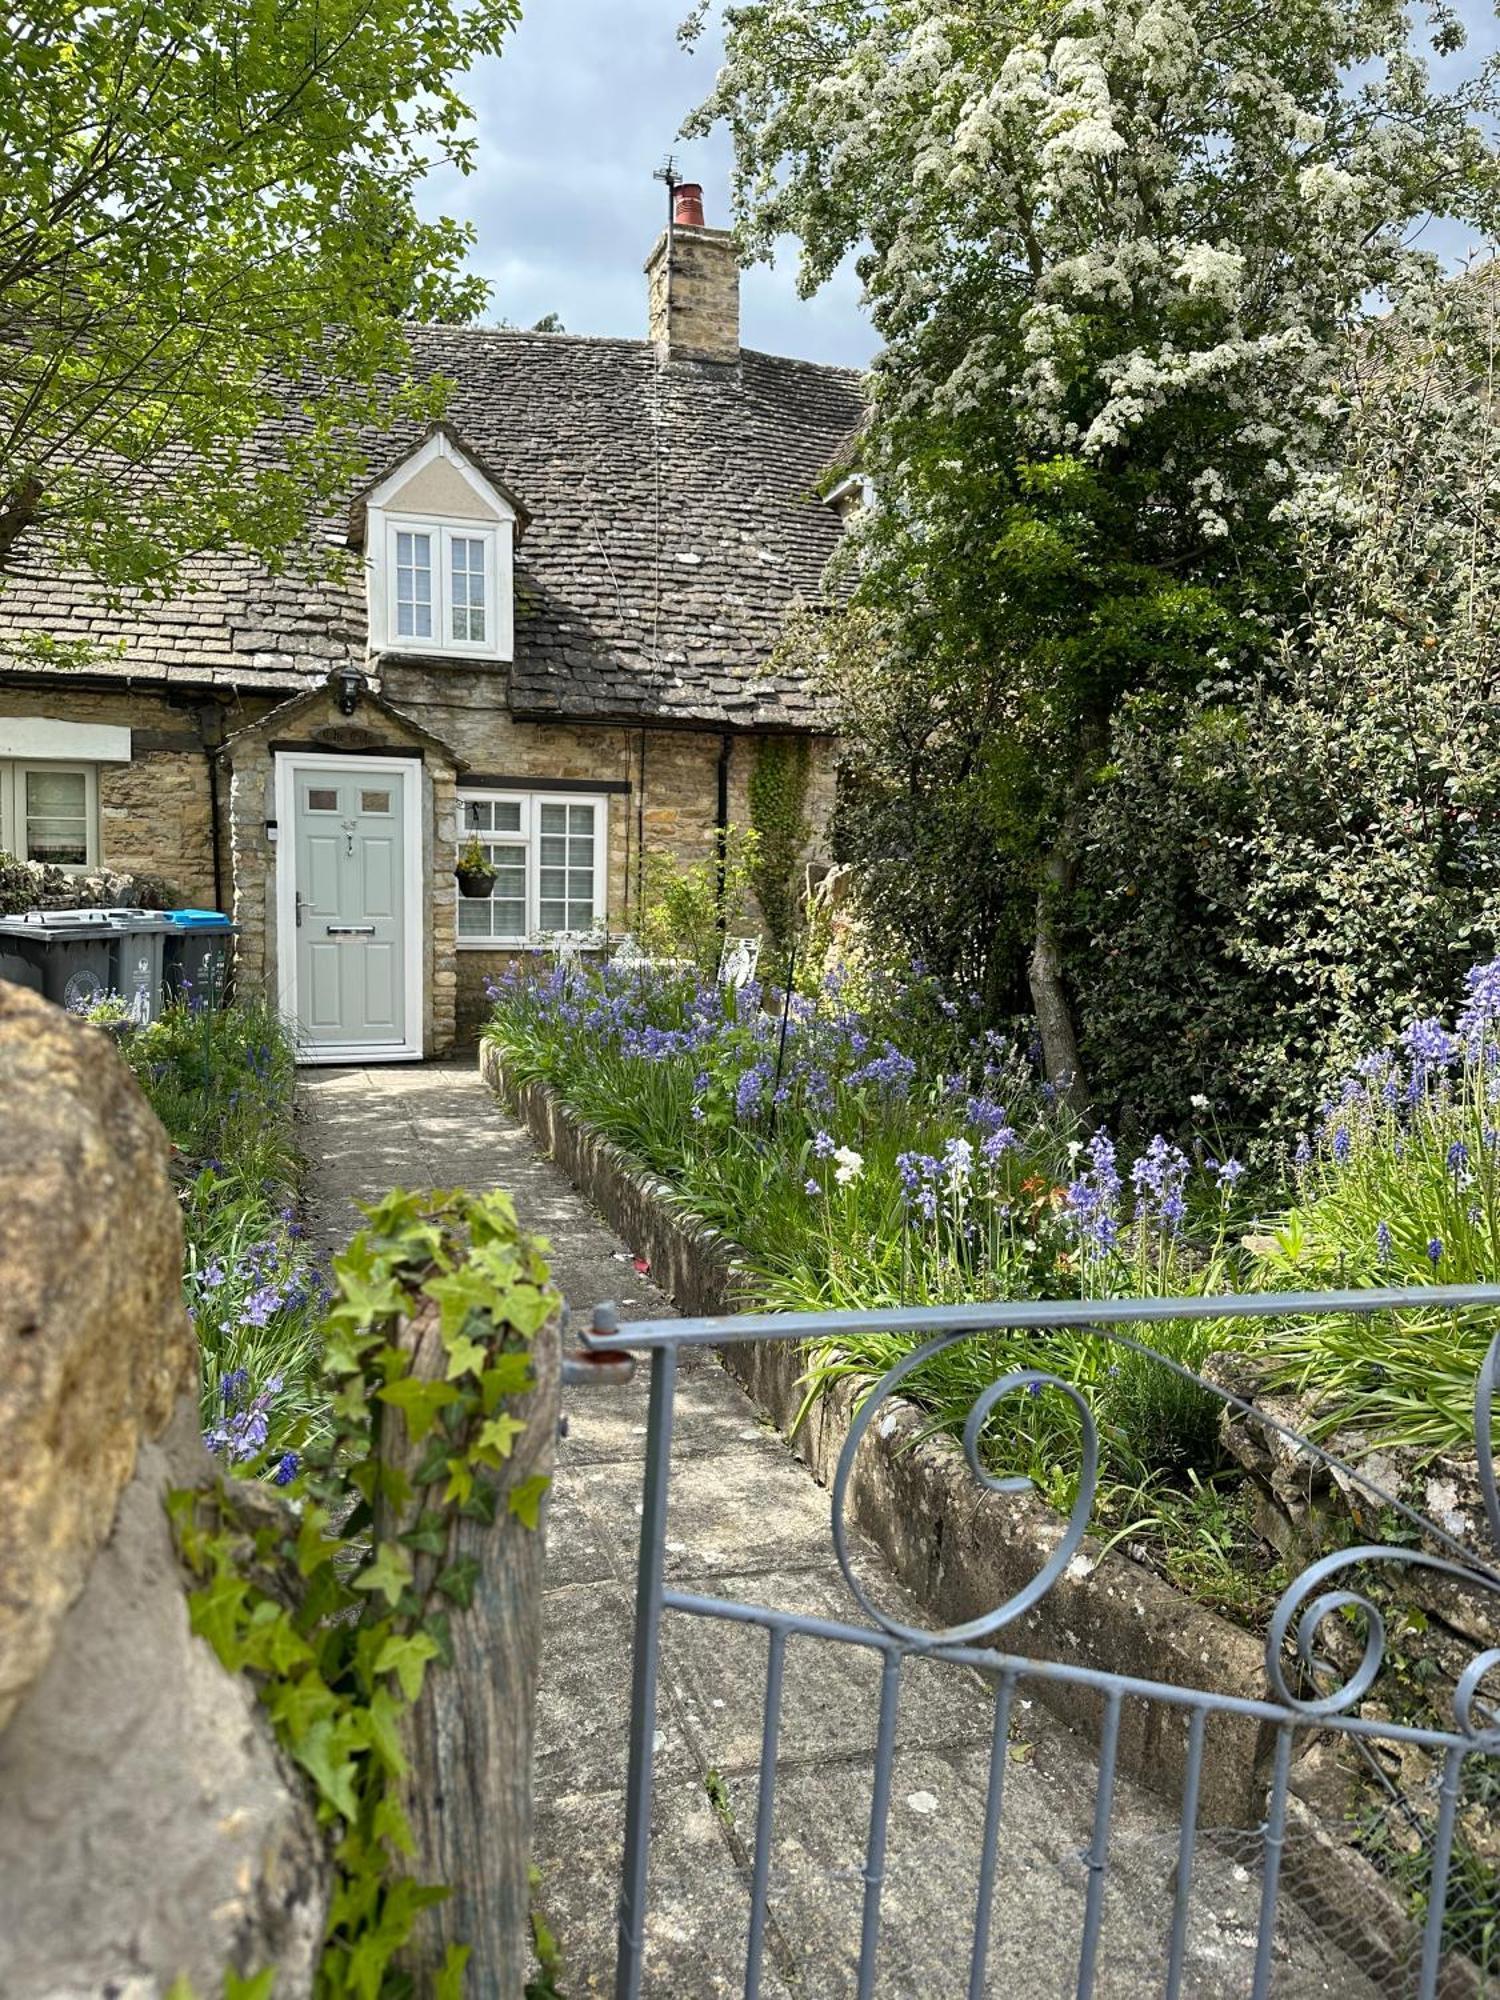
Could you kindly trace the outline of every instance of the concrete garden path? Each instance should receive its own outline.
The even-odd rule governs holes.
[[[548,1524],[547,1626],[535,1788],[542,1905],[564,1955],[569,2000],[610,1993],[625,1773],[635,1557],[645,1425],[644,1379],[626,1388],[573,1393]],[[577,1312],[614,1297],[627,1320],[670,1311],[618,1240],[467,1067],[394,1066],[304,1071],[301,1090],[315,1238],[339,1246],[358,1223],[354,1205],[395,1185],[505,1187],[526,1224],[553,1240],[556,1277]],[[766,1643],[755,1630],[669,1616],[664,1633],[645,1989],[651,1996],[719,1996],[741,1992]],[[765,1994],[819,2000],[853,1994],[879,1675],[872,1654],[799,1638],[787,1648]],[[696,1588],[850,1621],[858,1618],[832,1555],[828,1497],[709,1354],[688,1352],[680,1377],[668,1537],[669,1575]],[[994,1711],[979,1677],[921,1660],[904,1669],[876,1992],[912,2000],[964,1994]],[[1091,1748],[1037,1705],[1017,1702],[1009,1750],[988,1994],[1055,2000],[1074,1994],[1096,1773]],[[1124,1779],[1117,1783],[1097,1992],[1105,2000],[1140,2000],[1162,1989],[1178,1836],[1171,1808]],[[1248,1993],[1259,1884],[1257,1845],[1239,1835],[1206,1835],[1200,1844],[1184,1996],[1220,2000]],[[1276,1951],[1276,2000],[1373,2000],[1376,1988],[1289,1908]],[[918,1624],[922,1616],[888,1577],[878,1586],[891,1610]],[[879,1577],[879,1557],[864,1551],[865,1575]]]

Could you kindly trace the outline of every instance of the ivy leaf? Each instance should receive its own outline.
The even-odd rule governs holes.
[[[528,1529],[535,1530],[539,1527],[541,1501],[551,1482],[549,1476],[537,1474],[520,1483],[509,1492],[508,1499],[509,1512],[523,1523]]]
[[[330,1403],[335,1416],[352,1423],[368,1417],[367,1385],[363,1375],[355,1372],[331,1394]]]
[[[473,1486],[473,1474],[467,1462],[461,1458],[455,1456],[449,1463],[449,1480],[443,1496],[444,1502],[456,1499],[462,1503],[469,1499]]]
[[[414,1485],[418,1487],[428,1485],[443,1477],[446,1471],[449,1453],[446,1438],[436,1437],[430,1441],[412,1475]]]
[[[437,1656],[438,1646],[430,1634],[420,1631],[409,1635],[392,1635],[385,1640],[373,1662],[373,1670],[377,1675],[392,1671],[396,1674],[406,1700],[414,1704],[420,1697],[427,1662]]]
[[[272,1719],[291,1742],[296,1743],[306,1736],[315,1724],[334,1715],[339,1705],[339,1699],[326,1683],[315,1667],[310,1667],[295,1680],[284,1680],[269,1687],[263,1697]]]
[[[485,1463],[496,1467],[511,1456],[515,1440],[526,1432],[526,1425],[524,1421],[508,1414],[503,1414],[491,1418],[482,1425],[474,1442],[473,1455]]]
[[[459,1393],[450,1383],[442,1381],[421,1381],[409,1377],[385,1385],[377,1393],[379,1399],[400,1409],[404,1416],[408,1434],[413,1442],[418,1442],[431,1430],[442,1408],[456,1399]]]
[[[422,1622],[421,1631],[432,1638],[436,1650],[434,1656],[441,1667],[451,1669],[454,1663],[455,1655],[452,1638],[450,1618],[445,1611],[438,1610],[429,1613]]]
[[[475,1584],[480,1573],[480,1564],[473,1555],[463,1555],[437,1576],[435,1587],[462,1609],[467,1609],[472,1605]]]
[[[222,1568],[205,1588],[189,1595],[189,1618],[191,1631],[207,1640],[224,1666],[232,1672],[237,1672],[243,1660],[238,1629],[249,1586],[246,1580]]]
[[[317,1569],[330,1562],[344,1545],[339,1538],[326,1533],[330,1519],[329,1511],[314,1503],[308,1503],[304,1508],[295,1545],[295,1559],[298,1572],[304,1579],[310,1577]]]
[[[531,1357],[525,1352],[498,1355],[480,1378],[482,1406],[486,1418],[491,1415],[502,1396],[523,1393],[535,1385]]]
[[[290,1746],[292,1755],[309,1773],[321,1794],[349,1821],[356,1820],[358,1813],[358,1801],[355,1789],[355,1764],[337,1722],[329,1720],[315,1723],[301,1742]]]
[[[399,1538],[402,1544],[415,1552],[441,1556],[446,1551],[448,1527],[447,1517],[440,1511],[428,1509],[422,1511],[413,1527],[401,1534]]]
[[[387,1687],[381,1686],[374,1690],[367,1709],[355,1712],[361,1715],[368,1741],[383,1765],[393,1776],[400,1778],[406,1774],[408,1766],[401,1747],[399,1724],[402,1711]]]
[[[223,2000],[270,2000],[277,1975],[277,1969],[273,1966],[248,1977],[242,1977],[231,1968],[226,1968],[223,1981]]]
[[[400,1802],[394,1792],[387,1790],[379,1799],[372,1814],[371,1831],[373,1839],[388,1841],[397,1852],[409,1856],[415,1852],[415,1843],[408,1819]]]
[[[498,1495],[494,1483],[480,1475],[476,1475],[472,1493],[460,1506],[458,1511],[463,1517],[482,1521],[488,1525],[495,1521]]]
[[[409,1552],[393,1540],[380,1543],[374,1560],[365,1567],[354,1581],[353,1587],[356,1591],[381,1593],[392,1607],[397,1604],[412,1575],[412,1561]]]
[[[434,2000],[463,2000],[465,1968],[473,1947],[450,1942],[434,1985]]]

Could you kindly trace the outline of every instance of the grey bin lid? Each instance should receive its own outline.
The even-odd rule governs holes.
[[[97,935],[114,936],[131,933],[162,933],[175,929],[160,912],[130,908],[91,908],[34,910],[0,919],[0,935],[35,939],[40,936],[60,936],[72,939]]]

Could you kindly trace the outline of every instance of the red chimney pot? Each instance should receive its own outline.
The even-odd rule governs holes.
[[[705,226],[701,184],[683,183],[677,186],[674,192],[673,216],[674,226],[700,228]]]

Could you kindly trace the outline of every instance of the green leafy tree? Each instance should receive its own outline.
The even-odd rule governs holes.
[[[854,252],[883,350],[861,459],[879,496],[858,534],[858,603],[882,620],[884,692],[873,717],[848,704],[855,774],[875,798],[859,815],[863,850],[923,872],[934,914],[915,934],[936,966],[983,978],[993,997],[1016,983],[1015,911],[1026,903],[1026,975],[1051,1075],[1086,1095],[1059,934],[1075,888],[1083,815],[1120,703],[1150,691],[1176,711],[1203,679],[1232,680],[1252,666],[1291,593],[1301,524],[1334,506],[1346,341],[1376,296],[1401,293],[1431,269],[1409,226],[1433,210],[1487,227],[1496,219],[1496,168],[1485,124],[1497,101],[1493,65],[1449,93],[1434,89],[1396,0],[1303,0],[1253,9],[1218,0],[1090,0],[958,10],[944,0],[754,0],[730,13],[725,65],[696,125],[728,121],[735,142],[738,223],[752,252],[796,237],[807,292]],[[969,914],[952,911],[951,881],[994,881]],[[1433,13],[1432,41],[1445,54],[1462,41],[1451,14]]]
[[[1495,955],[1500,917],[1500,424],[1493,397],[1500,358],[1500,290],[1492,268],[1415,298],[1370,333],[1343,384],[1350,408],[1341,519],[1307,535],[1298,555],[1310,587],[1300,618],[1282,634],[1253,693],[1207,682],[1186,708],[1146,695],[1124,705],[1085,815],[1072,947],[1087,1060],[1099,1094],[1139,1126],[1172,1122],[1199,1091],[1232,1123],[1290,1138],[1312,1120],[1330,1079],[1409,1018],[1441,1012],[1471,964]]]
[[[483,304],[484,285],[462,272],[470,232],[450,221],[421,222],[411,197],[434,159],[469,168],[474,144],[453,78],[501,44],[517,0],[123,0],[92,8],[67,0],[25,0],[8,14],[7,56],[0,82],[0,346],[0,573],[25,537],[45,536],[50,560],[84,566],[106,590],[170,588],[186,555],[239,542],[274,563],[304,538],[313,509],[357,468],[351,427],[394,411],[405,350],[397,318],[468,318]],[[290,399],[299,409],[295,434],[267,450],[262,425]]]

